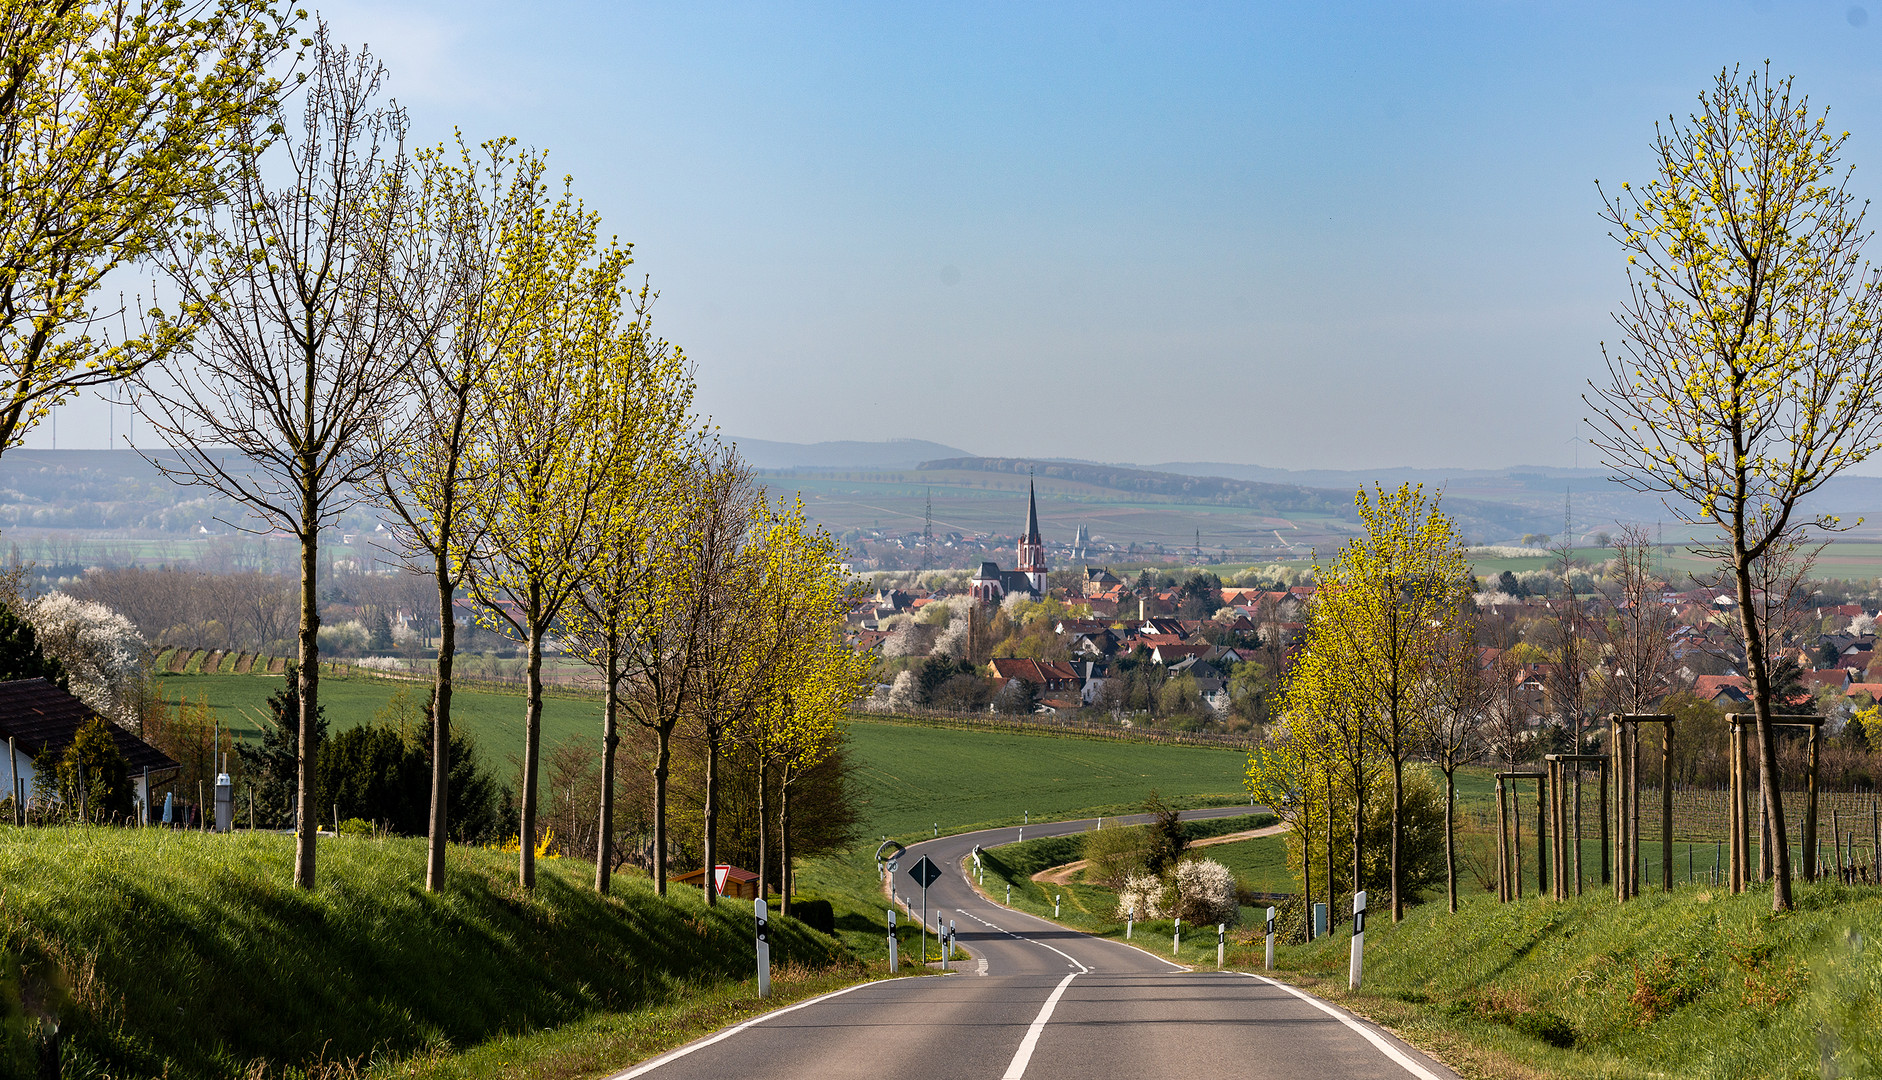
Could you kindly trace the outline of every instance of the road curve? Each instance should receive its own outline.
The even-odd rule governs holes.
[[[1254,1078],[1258,1080],[1455,1080],[1455,1073],[1376,1027],[1293,988],[1243,973],[1193,972],[1144,950],[1079,933],[983,899],[960,877],[960,863],[976,846],[991,847],[1019,840],[1019,826],[943,837],[913,845],[900,861],[896,892],[920,894],[904,872],[925,854],[944,872],[928,891],[929,926],[952,919],[962,947],[974,956],[955,975],[871,982],[767,1014],[622,1071],[610,1080],[723,1080],[726,1076],[763,1080],[931,1080],[938,1075],[971,1080],[1085,1080],[1089,1078]],[[1097,822],[1085,820],[1026,825],[1025,836],[1042,837],[1088,831]],[[1250,814],[1244,806],[1185,812],[1186,819]]]

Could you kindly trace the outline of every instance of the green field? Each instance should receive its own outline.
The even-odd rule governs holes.
[[[1020,822],[1028,812],[1032,820],[1049,821],[1136,811],[1154,788],[1167,803],[1184,806],[1226,805],[1247,800],[1241,785],[1246,758],[1237,750],[944,728],[856,719],[849,726],[851,751],[866,792],[865,828],[871,837],[931,835],[935,824],[948,833]]]
[[[157,679],[167,702],[207,700],[219,720],[244,739],[258,739],[263,729],[267,698],[284,684],[281,676],[233,675],[166,675]],[[510,693],[489,690],[457,688],[453,695],[453,725],[476,739],[486,761],[496,763],[522,757],[524,699],[520,692]],[[320,703],[333,733],[378,719],[402,690],[408,706],[415,716],[428,698],[429,685],[368,677],[322,675],[319,685]],[[573,739],[600,741],[600,702],[588,697],[547,696],[544,701],[542,736],[544,750]]]
[[[1286,839],[1282,834],[1210,846],[1196,850],[1196,855],[1222,863],[1251,891],[1268,893],[1296,893],[1300,885],[1287,868]]]

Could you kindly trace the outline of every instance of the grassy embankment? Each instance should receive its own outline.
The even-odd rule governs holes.
[[[514,886],[514,854],[453,848],[448,889],[433,895],[422,890],[423,841],[348,837],[319,842],[320,887],[308,893],[291,887],[291,838],[103,828],[0,830],[1,928],[8,946],[4,997],[12,1052],[23,1052],[30,1017],[57,1014],[65,1031],[67,1076],[235,1077],[262,1063],[268,1074],[313,1063],[439,1056],[501,1036],[678,1003],[750,976],[750,905],[727,903],[710,910],[689,890],[660,899],[645,880],[620,880],[615,897],[601,898],[587,886],[588,868],[548,859],[531,894]],[[781,966],[825,972],[844,958],[831,940],[792,921],[779,921],[772,934]],[[852,961],[836,975],[853,980],[866,970]]]
[[[1368,922],[1364,989],[1355,996],[1345,992],[1350,936],[1337,932],[1312,945],[1284,948],[1276,960],[1283,977],[1378,1020],[1435,1052],[1469,1076],[1590,1078],[1673,1077],[1706,1080],[1746,1077],[1793,1078],[1876,1076],[1882,1064],[1882,891],[1822,883],[1799,887],[1797,912],[1772,916],[1768,889],[1737,896],[1713,888],[1684,888],[1621,905],[1596,894],[1565,903],[1534,899],[1502,906],[1486,895],[1468,900],[1453,917],[1439,903],[1415,907],[1398,927],[1381,917]],[[1262,961],[1258,944],[1236,954],[1237,965],[1257,971]]]

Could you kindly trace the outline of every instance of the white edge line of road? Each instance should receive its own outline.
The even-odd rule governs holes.
[[[626,1071],[609,1076],[606,1080],[631,1080],[732,1036],[748,1028],[774,1018],[871,986],[877,985],[886,980],[876,980],[847,987],[782,1008],[771,1011],[651,1059]]]
[[[1369,1041],[1390,1059],[1421,1080],[1444,1080],[1392,1044],[1369,1026],[1357,1020],[1345,1012],[1295,987],[1264,976],[1246,972],[1241,974],[1285,991],[1331,1016]]]
[[[1047,998],[1038,1014],[1030,1026],[1001,1080],[1022,1080],[1040,1036],[1068,985],[1079,973],[1075,972],[1065,976]]]

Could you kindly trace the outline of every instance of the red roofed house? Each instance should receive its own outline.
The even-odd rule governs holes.
[[[72,743],[80,727],[97,717],[96,711],[65,690],[42,678],[0,682],[0,736],[12,749],[8,778],[27,799],[32,799],[39,763],[44,762],[48,771]],[[178,770],[178,763],[133,733],[108,720],[105,725],[126,762],[134,796],[140,808],[150,805],[146,779]]]

